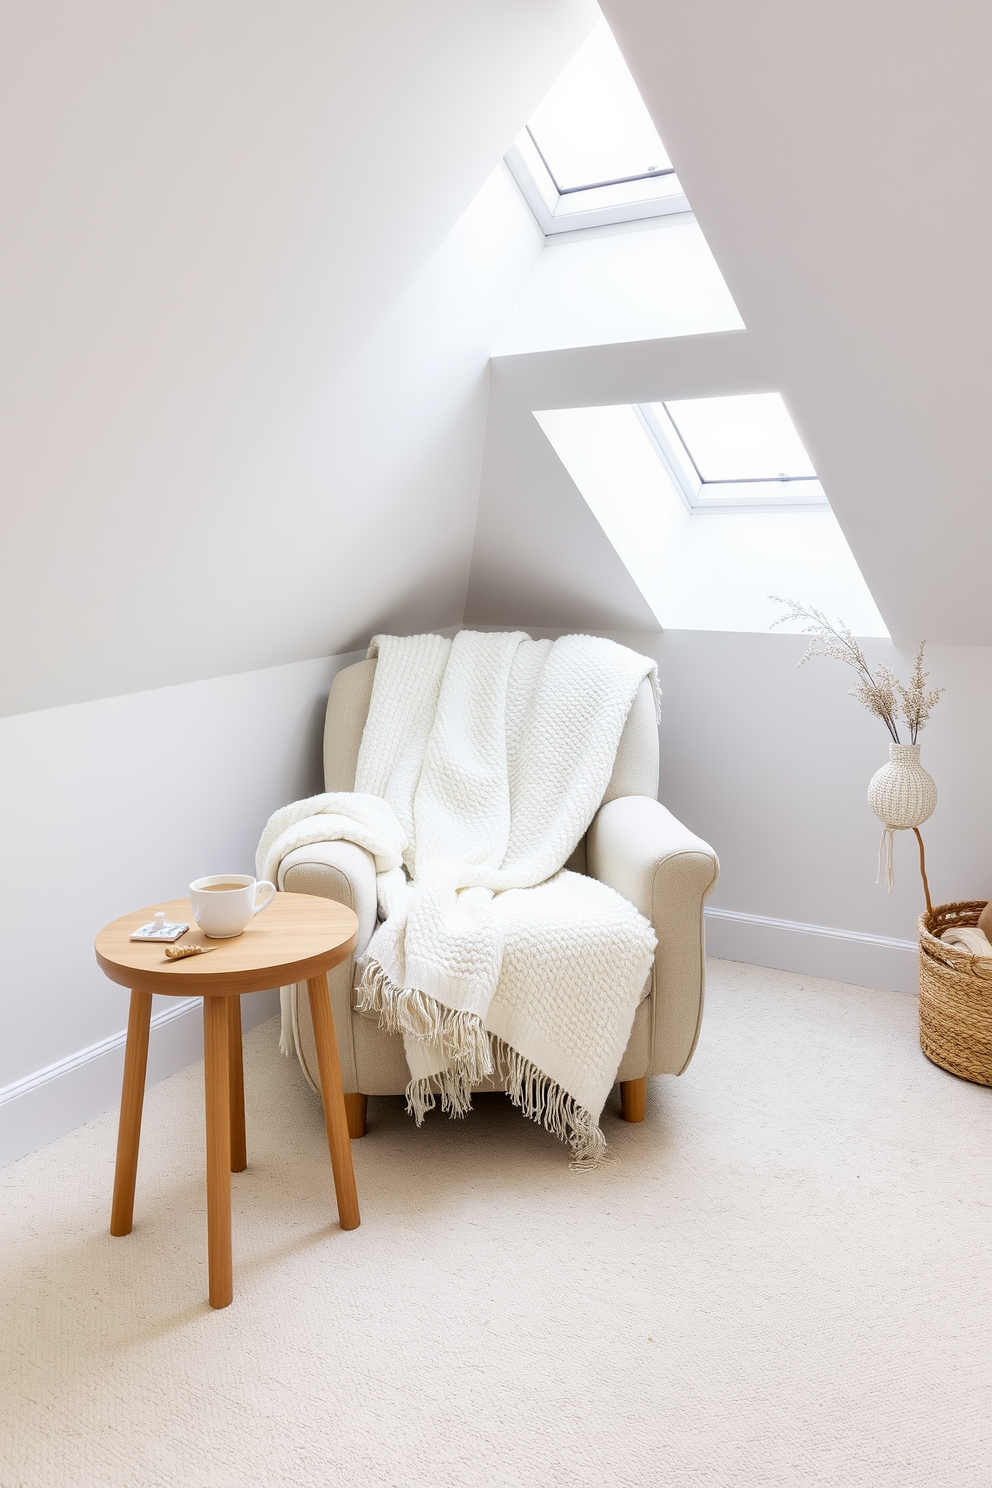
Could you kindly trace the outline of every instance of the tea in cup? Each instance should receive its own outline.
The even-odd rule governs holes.
[[[223,874],[202,877],[192,882],[189,887],[191,907],[194,919],[208,938],[233,938],[240,934],[254,916],[270,904],[276,893],[276,887],[269,881],[257,882],[251,875]],[[259,903],[258,896],[263,889],[268,892]]]

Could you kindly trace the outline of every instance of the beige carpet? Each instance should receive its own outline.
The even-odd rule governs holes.
[[[116,1128],[112,1112],[4,1171],[0,1483],[6,1488],[294,1485],[616,1488],[811,1488],[986,1488],[992,1483],[990,1310],[992,1093],[930,1067],[917,1049],[914,999],[715,961],[701,1047],[683,1079],[653,1081],[647,1123],[637,1128],[604,1118],[617,1164],[595,1175],[571,1174],[562,1148],[493,1095],[463,1124],[435,1115],[418,1134],[396,1100],[370,1103],[370,1134],[354,1147],[364,1222],[350,1235],[337,1229],[319,1113],[296,1068],[277,1057],[274,1022],[247,1038],[250,1171],[235,1178],[235,1304],[220,1314],[207,1308],[200,1066],[149,1091],[134,1234],[113,1240],[107,1231]]]

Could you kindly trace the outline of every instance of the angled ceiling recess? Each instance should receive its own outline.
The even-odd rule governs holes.
[[[782,593],[841,615],[859,635],[886,636],[887,630],[829,502],[827,491],[785,399],[758,357],[739,356],[743,321],[689,205],[683,184],[605,21],[599,21],[517,139],[506,160],[548,244],[494,350],[500,370],[491,387],[490,428],[469,608],[499,609],[501,530],[514,521],[514,498],[505,486],[506,451],[496,451],[497,438],[531,454],[529,471],[517,467],[510,479],[527,494],[515,517],[533,526],[539,504],[553,499],[522,423],[531,414],[646,603],[651,617],[666,628],[766,631],[782,610],[769,596]],[[583,353],[579,383],[599,385],[583,403],[567,401],[564,352]],[[602,623],[602,598],[587,583],[582,613],[559,616],[560,623]],[[684,355],[693,342],[708,345],[707,376]],[[639,351],[644,342],[667,342],[663,356]],[[573,561],[566,542],[557,543],[556,561]],[[519,583],[507,592],[519,606]]]
[[[602,0],[602,7],[748,328],[752,367],[765,381],[709,391],[780,391],[867,583],[896,641],[992,645],[992,608],[987,601],[987,557],[992,541],[992,508],[986,494],[988,408],[992,399],[991,199],[985,186],[992,111],[987,62],[992,43],[992,11],[969,0],[950,0],[939,8],[841,0],[825,8],[767,0],[743,7],[734,0],[665,0]],[[691,396],[701,390],[668,385],[654,396]]]

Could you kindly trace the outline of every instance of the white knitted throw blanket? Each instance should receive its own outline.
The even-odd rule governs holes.
[[[621,895],[594,879],[562,869],[602,802],[631,703],[645,675],[658,690],[654,663],[610,641],[583,636],[535,642],[523,634],[461,632],[453,641],[432,635],[375,638],[369,654],[379,658],[353,793],[326,793],[273,814],[256,855],[259,875],[275,881],[281,860],[295,847],[345,836],[375,854],[380,922],[363,957],[358,1009],[378,1015],[382,1028],[402,1033],[411,1074],[406,1100],[418,1123],[437,1100],[455,1115],[469,1110],[472,1089],[498,1070],[514,1103],[571,1145],[576,1165],[596,1164],[606,1145],[597,1122],[621,1059],[657,940],[649,923]]]

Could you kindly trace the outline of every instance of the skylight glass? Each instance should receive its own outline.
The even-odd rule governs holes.
[[[527,128],[561,194],[672,173],[672,165],[606,21],[599,22],[530,120]]]
[[[692,510],[726,506],[803,505],[826,505],[826,497],[780,394],[767,393],[669,401],[638,406],[637,412],[659,455]]]
[[[664,405],[703,482],[764,481],[778,479],[815,479],[815,471],[778,392],[726,397],[666,401]]]
[[[606,21],[601,18],[517,138],[505,160],[546,234],[690,211],[673,166]]]

